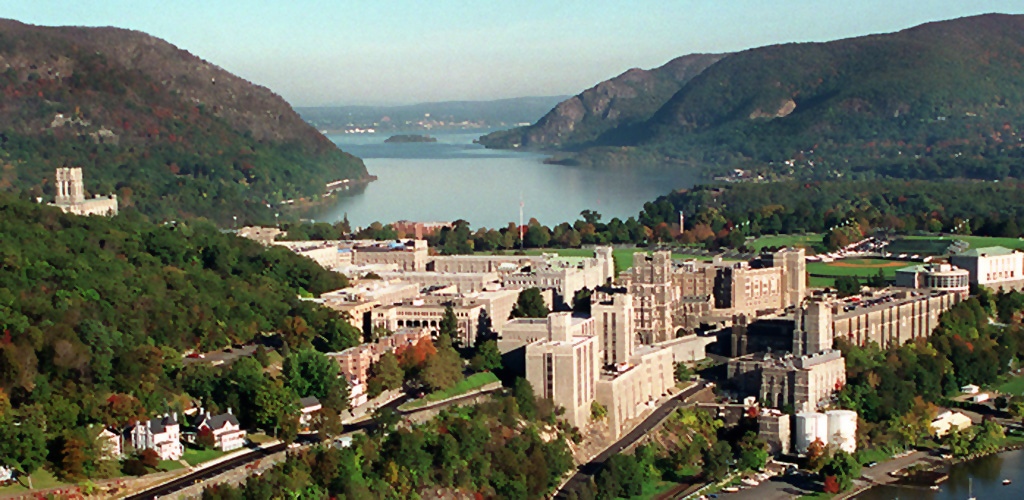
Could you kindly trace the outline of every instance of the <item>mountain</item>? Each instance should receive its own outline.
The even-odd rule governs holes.
[[[343,106],[296,108],[300,115],[318,129],[337,131],[372,128],[378,131],[409,131],[445,129],[454,130],[506,127],[535,121],[567,96],[545,96],[541,97],[524,97],[485,101],[455,101],[423,103],[400,106]]]
[[[340,179],[365,179],[368,175],[362,161],[343,152],[308,124],[280,97],[268,89],[255,85],[164,41],[139,32],[113,28],[41,27],[0,19],[0,87],[5,97],[0,103],[0,189],[19,190],[34,197],[53,198],[53,169],[62,165],[83,167],[88,192],[119,194],[121,205],[161,219],[193,215],[231,221],[231,216],[267,219],[267,203],[323,193],[325,183]]]
[[[687,82],[641,125],[611,130],[568,161],[583,163],[614,163],[671,162],[691,167],[717,169],[740,167],[768,175],[825,178],[844,176],[957,177],[1000,178],[1007,175],[1022,176],[1020,128],[1024,109],[1024,16],[991,14],[926,24],[892,34],[866,36],[824,43],[784,44],[753,49],[726,56]]]
[[[676,58],[662,66],[651,70],[631,69],[612,79],[604,82],[560,103],[541,118],[536,124],[492,133],[480,138],[479,143],[491,148],[576,148],[616,140],[604,135],[628,136],[630,128],[647,120],[688,81],[722,58],[725,54],[696,54]]]

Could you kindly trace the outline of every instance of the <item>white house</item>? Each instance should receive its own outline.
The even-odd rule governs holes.
[[[135,449],[140,450],[151,449],[155,451],[162,460],[177,460],[181,458],[185,449],[181,441],[180,425],[177,419],[177,413],[164,415],[156,420],[149,420],[137,424],[131,431],[131,441]]]
[[[242,430],[238,421],[229,408],[227,413],[218,415],[212,415],[208,412],[200,412],[196,425],[197,431],[201,431],[205,428],[210,430],[213,434],[214,438],[215,448],[224,451],[230,451],[238,449],[244,446],[245,441],[246,431]]]
[[[300,432],[309,432],[311,428],[316,413],[322,409],[322,405],[316,397],[310,396],[311,397],[300,398],[299,403],[301,413],[299,422]]]
[[[978,394],[980,390],[979,386],[973,384],[969,384],[962,387],[961,388],[962,393],[969,394]]]
[[[123,451],[121,435],[113,432],[108,429],[104,428],[96,437],[97,442],[100,443],[104,451],[103,458],[113,460],[119,459],[122,455]]]
[[[11,467],[0,466],[0,484],[10,481],[14,480],[14,471]]]

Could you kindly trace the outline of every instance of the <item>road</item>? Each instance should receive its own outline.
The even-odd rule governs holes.
[[[164,484],[143,492],[126,498],[130,500],[148,500],[171,494],[201,481],[209,479],[222,473],[284,450],[288,444],[283,443],[266,448],[257,450],[225,461],[213,466],[194,472]]]
[[[556,498],[566,498],[568,492],[578,485],[586,481],[600,470],[601,465],[611,457],[636,442],[664,420],[668,415],[686,404],[686,399],[707,387],[709,383],[703,382],[681,392],[664,404],[655,409],[653,413],[631,431],[586,463],[579,466],[576,473],[556,493]]]

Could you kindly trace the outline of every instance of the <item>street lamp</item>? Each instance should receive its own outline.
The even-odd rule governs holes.
[[[275,224],[279,229],[279,213],[275,213]]]

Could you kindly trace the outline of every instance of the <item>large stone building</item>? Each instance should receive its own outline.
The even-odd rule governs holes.
[[[842,388],[846,382],[845,360],[838,350],[828,350],[808,355],[800,356],[766,353],[749,355],[729,360],[727,366],[728,379],[741,396],[748,395],[756,396],[761,403],[768,407],[781,408],[789,406],[798,412],[811,411],[827,405],[833,393]]]
[[[647,409],[653,408],[660,398],[668,394],[669,390],[675,385],[673,355],[672,350],[664,347],[647,345],[637,348],[628,361],[607,367],[602,373],[596,384],[596,401],[606,408],[609,427],[613,436],[617,437],[624,431],[628,421],[637,417]]]
[[[1024,290],[1024,253],[998,246],[970,250],[950,256],[950,262],[960,268],[967,270],[970,274],[970,284],[982,286],[995,290],[1004,289]]]
[[[577,335],[569,336],[570,328],[551,328],[552,337],[526,344],[526,377],[538,397],[549,398],[557,405],[565,409],[565,418],[573,425],[582,427],[590,420],[591,404],[596,396],[596,383],[601,370],[600,353],[597,337],[592,335]]]
[[[419,298],[379,307],[372,311],[374,327],[380,327],[393,331],[403,328],[425,328],[432,332],[438,332],[447,307],[451,307],[456,317],[458,336],[452,340],[463,345],[473,345],[479,330],[481,312],[486,319],[486,304],[468,297],[435,296],[427,295]]]
[[[809,335],[814,328],[825,329],[831,328],[833,338],[843,338],[858,345],[865,345],[874,341],[884,348],[901,345],[913,339],[929,336],[938,325],[940,315],[962,300],[962,295],[957,292],[904,289],[891,289],[846,299],[827,302],[817,310],[820,314],[817,321],[807,323],[805,327]]]
[[[81,167],[62,167],[56,169],[56,192],[54,205],[66,212],[77,215],[93,215],[112,216],[118,214],[118,201],[116,195],[103,196],[97,195],[90,199],[85,199],[84,181]]]
[[[632,267],[620,277],[622,282],[634,299],[635,329],[644,343],[660,342],[676,337],[678,329],[691,329],[706,321],[729,321],[734,315],[752,316],[781,310],[796,305],[807,293],[804,249],[791,250],[787,249],[760,257],[749,262],[726,262],[716,257],[711,263],[692,260],[677,263],[672,261],[670,253],[663,250],[652,254],[634,253]]]

